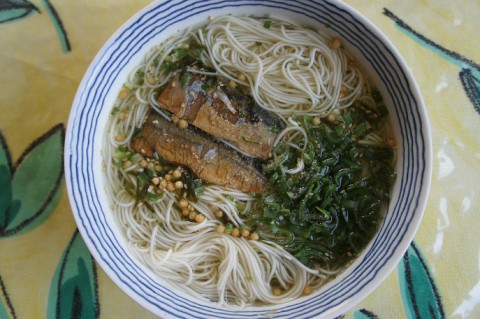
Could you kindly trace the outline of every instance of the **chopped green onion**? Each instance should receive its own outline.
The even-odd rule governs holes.
[[[245,205],[238,203],[237,202],[236,207],[237,211],[240,212],[244,211],[246,207]]]
[[[114,154],[114,158],[118,160],[128,160],[132,157],[133,153],[131,152],[117,152]]]
[[[135,153],[130,159],[134,165],[135,164],[136,164],[143,160],[144,158],[143,156],[137,153]]]
[[[369,140],[358,140],[358,144],[364,146],[384,147],[386,147],[386,145],[383,141]]]
[[[161,69],[166,72],[168,72],[172,70],[174,65],[173,62],[169,61],[166,61],[162,63]]]
[[[140,182],[145,183],[149,183],[150,180],[147,174],[143,172],[137,175],[137,178]]]
[[[200,179],[195,179],[193,182],[193,188],[194,194],[198,196],[198,195],[202,195],[204,193],[203,184],[202,180]]]
[[[279,228],[277,224],[273,223],[272,222],[271,228],[272,234],[277,234],[279,232]]]
[[[364,136],[367,130],[367,125],[364,123],[362,123],[356,127],[353,131],[353,134],[357,136]]]
[[[263,167],[263,171],[267,173],[277,169],[281,165],[286,161],[288,160],[288,155],[287,153],[283,153],[271,162]]]
[[[343,200],[341,203],[342,207],[349,209],[354,210],[357,208],[358,204],[356,201],[350,200]]]
[[[268,130],[276,134],[280,133],[280,131],[281,131],[279,127],[275,125],[270,125],[269,127],[268,125]]]
[[[151,193],[147,193],[147,199],[152,202],[155,202],[159,200],[159,199],[161,197],[156,194]]]
[[[111,112],[111,114],[112,116],[117,114],[120,110],[120,107],[114,107]]]
[[[177,48],[172,51],[172,55],[175,61],[180,60],[187,55],[187,50],[182,48]]]
[[[201,88],[205,91],[207,91],[211,89],[212,88],[211,85],[207,84],[209,83],[206,83],[202,84]]]
[[[180,82],[183,88],[187,88],[186,87],[188,84],[190,80],[190,76],[189,73],[185,72],[182,76],[181,75]]]
[[[129,82],[126,82],[122,85],[126,88],[132,90],[134,90],[138,87],[134,84]]]
[[[307,266],[317,264],[332,267],[340,267],[346,263],[367,243],[378,226],[381,215],[380,205],[388,200],[388,190],[395,174],[390,165],[393,152],[382,142],[368,142],[364,139],[358,139],[376,128],[379,117],[372,117],[370,109],[352,107],[338,115],[336,123],[324,122],[319,126],[312,125],[309,117],[297,117],[293,119],[304,128],[308,137],[304,150],[300,151],[285,144],[279,143],[274,150],[274,154],[280,154],[264,165],[263,170],[270,178],[270,187],[267,193],[259,196],[256,211],[246,220],[246,224],[257,225],[263,239],[271,240],[285,247],[288,251]],[[303,170],[294,174],[286,174],[285,167],[294,167],[299,159],[305,164]],[[302,140],[298,145],[302,148]]]
[[[195,48],[193,51],[193,55],[197,58],[201,58],[202,54],[203,54],[204,50],[200,48]]]
[[[351,125],[353,123],[353,119],[351,114],[352,113],[349,112],[345,113],[343,117],[344,121],[347,126]]]

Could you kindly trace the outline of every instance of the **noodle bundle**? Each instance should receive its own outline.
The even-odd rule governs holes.
[[[133,70],[115,102],[106,132],[103,147],[108,194],[112,201],[112,212],[125,234],[131,253],[177,291],[205,300],[232,307],[260,304],[280,304],[310,293],[329,280],[349,264],[329,266],[320,262],[305,263],[283,243],[292,236],[270,228],[274,224],[258,219],[260,197],[264,198],[268,207],[270,198],[219,185],[204,183],[194,200],[188,200],[188,205],[181,202],[193,189],[188,189],[183,179],[171,177],[177,173],[186,175],[189,171],[180,165],[166,163],[156,151],[151,159],[133,150],[132,141],[144,124],[149,112],[154,112],[169,121],[181,122],[159,102],[160,92],[179,76],[180,69],[196,76],[222,79],[226,86],[245,92],[264,110],[278,116],[284,125],[272,143],[271,157],[265,167],[293,177],[303,172],[313,164],[308,155],[312,134],[309,127],[317,128],[325,121],[337,124],[344,111],[359,103],[367,110],[375,108],[377,104],[368,81],[349,55],[332,40],[319,32],[279,18],[238,17],[227,15],[213,19],[204,27],[194,31],[187,30],[171,37],[148,52],[142,63]],[[361,141],[364,145],[391,144],[392,137],[387,124],[382,122],[375,130],[368,128]],[[192,52],[198,61],[185,65],[179,65],[187,52]],[[244,157],[255,158],[229,141],[223,141]],[[290,162],[284,156],[288,154],[301,154]],[[165,175],[159,175],[166,166],[171,170]],[[173,185],[159,189],[163,182]],[[138,192],[139,188],[144,197],[139,201]],[[313,124],[302,125],[306,118]],[[343,200],[348,205],[353,206],[352,201]],[[227,108],[231,102],[223,99]],[[155,175],[144,175],[147,170]]]

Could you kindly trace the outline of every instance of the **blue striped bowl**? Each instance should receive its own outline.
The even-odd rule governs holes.
[[[408,247],[421,220],[430,184],[432,151],[428,121],[424,105],[415,81],[402,58],[386,37],[371,23],[350,7],[337,1],[258,1],[236,0],[178,1],[156,1],[137,14],[119,29],[102,48],[90,66],[78,90],[69,119],[66,139],[65,170],[68,193],[78,227],[95,260],[119,287],[141,305],[162,318],[291,318],[334,317],[348,310],[374,290],[395,267]],[[103,179],[101,149],[106,123],[115,98],[129,71],[137,65],[149,48],[165,39],[173,33],[190,25],[206,22],[208,17],[227,13],[260,15],[269,14],[285,15],[298,22],[323,29],[344,39],[345,46],[362,64],[382,93],[389,109],[398,143],[397,178],[386,217],[377,235],[358,260],[336,279],[314,294],[279,306],[251,307],[240,311],[219,308],[212,304],[197,301],[180,294],[156,277],[127,251],[124,238],[112,217]]]

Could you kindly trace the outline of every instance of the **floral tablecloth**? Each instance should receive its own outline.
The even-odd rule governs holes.
[[[0,0],[0,289],[0,318],[151,318],[155,317],[126,296],[95,263],[78,233],[66,195],[62,160],[65,128],[73,98],[83,74],[96,53],[107,39],[123,22],[150,1],[144,0],[63,1],[57,0]],[[395,270],[381,286],[351,311],[345,314],[345,318],[480,318],[480,53],[480,0],[409,0],[403,1],[385,0],[345,1],[364,14],[388,36],[409,64],[424,96],[431,124],[434,155],[432,187],[424,218],[413,243]]]

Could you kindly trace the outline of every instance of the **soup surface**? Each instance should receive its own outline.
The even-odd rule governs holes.
[[[279,18],[226,15],[214,18],[200,29],[182,31],[151,49],[125,82],[112,109],[104,141],[105,172],[114,216],[123,229],[132,253],[178,291],[230,307],[241,307],[254,304],[278,304],[309,294],[334,277],[358,256],[374,235],[382,220],[394,178],[395,140],[389,127],[388,113],[380,94],[371,84],[353,58],[343,48],[341,39],[327,37],[320,32]]]

